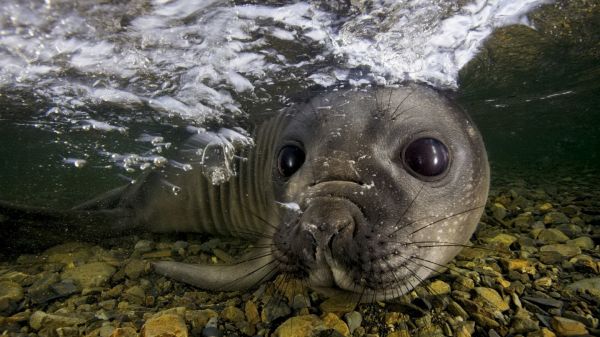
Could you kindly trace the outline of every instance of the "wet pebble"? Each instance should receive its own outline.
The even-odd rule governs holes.
[[[583,323],[570,319],[562,317],[554,316],[551,321],[552,327],[556,332],[560,336],[574,336],[587,335],[588,331]]]
[[[147,320],[144,324],[140,332],[140,337],[188,337],[188,330],[184,320],[182,317],[176,314],[160,314]]]

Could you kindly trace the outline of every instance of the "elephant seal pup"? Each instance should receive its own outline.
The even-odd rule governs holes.
[[[217,235],[242,237],[256,242],[254,250],[234,265],[193,265],[170,261],[156,262],[156,272],[205,289],[232,290],[249,288],[282,272],[306,280],[309,286],[327,295],[342,292],[363,301],[391,299],[409,291],[452,259],[469,240],[482,213],[488,192],[489,168],[481,136],[467,115],[437,91],[428,87],[411,84],[395,88],[340,90],[322,94],[305,103],[292,107],[262,124],[255,132],[255,146],[246,149],[234,167],[237,174],[224,183],[213,186],[201,170],[182,171],[172,168],[150,172],[131,185],[111,192],[68,211],[23,207],[0,202],[0,226],[8,245],[18,243],[18,231],[34,242],[72,238],[88,240],[145,230],[155,232],[203,232]],[[210,162],[232,153],[204,134],[194,136],[182,154],[191,153],[186,162],[200,161],[205,169]]]
[[[268,279],[277,273],[286,273],[307,280],[310,287],[327,295],[342,292],[363,301],[392,299],[407,292],[440,269],[456,255],[472,235],[483,211],[489,188],[489,168],[482,138],[468,116],[440,93],[429,87],[412,84],[395,88],[337,91],[318,96],[303,105],[293,107],[262,126],[255,136],[257,143],[246,162],[240,164],[237,177],[220,186],[211,186],[201,179],[192,180],[185,176],[173,177],[177,186],[187,186],[178,198],[160,196],[157,183],[145,181],[142,185],[144,191],[124,199],[139,201],[128,208],[136,210],[135,220],[148,224],[152,231],[201,231],[219,234],[260,238],[257,250],[235,265],[194,265],[165,261],[154,264],[157,272],[202,288],[225,290],[244,289]]]

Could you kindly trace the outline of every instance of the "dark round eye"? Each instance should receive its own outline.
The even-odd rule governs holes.
[[[305,160],[305,155],[304,151],[300,148],[296,146],[292,145],[285,145],[280,151],[278,157],[278,169],[280,174],[285,177],[288,177],[295,173],[303,164]]]
[[[413,172],[425,177],[435,177],[445,172],[449,165],[449,153],[447,148],[443,143],[436,139],[432,138],[420,138],[415,140],[406,147],[404,154],[404,162]]]

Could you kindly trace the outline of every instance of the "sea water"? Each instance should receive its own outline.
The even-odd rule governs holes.
[[[392,85],[412,80],[445,90],[467,108],[483,132],[493,165],[531,167],[574,165],[594,166],[598,161],[598,24],[598,6],[592,2],[557,2],[537,0],[453,1],[430,0],[326,2],[264,1],[138,1],[118,3],[99,1],[28,1],[4,0],[0,12],[0,157],[0,198],[29,203],[66,206],[135,179],[140,172],[167,164],[186,171],[194,164],[177,161],[173,155],[191,134],[203,134],[199,149],[216,148],[231,153],[233,144],[252,146],[251,129],[261,118],[292,104],[309,88],[333,88],[341,84],[358,87]],[[226,158],[208,173],[216,185],[231,176]]]

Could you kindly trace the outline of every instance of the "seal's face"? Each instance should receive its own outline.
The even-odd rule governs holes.
[[[431,88],[413,85],[394,89],[380,89],[376,91],[351,91],[320,96],[289,115],[290,121],[282,133],[275,153],[273,173],[276,195],[282,203],[297,203],[299,210],[287,210],[274,236],[274,254],[282,270],[308,279],[313,288],[329,294],[341,290],[362,296],[362,300],[393,298],[407,292],[454,257],[471,236],[481,215],[487,196],[489,172],[485,150],[479,133],[464,113]]]

